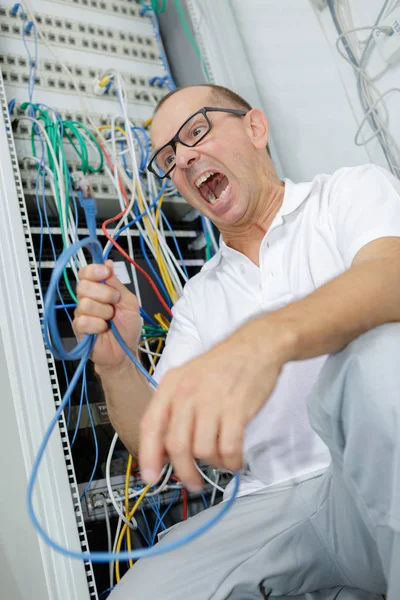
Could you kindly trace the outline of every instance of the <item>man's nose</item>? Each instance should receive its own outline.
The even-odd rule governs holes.
[[[181,169],[185,169],[190,167],[199,157],[199,153],[195,147],[187,147],[182,144],[178,143],[176,147],[176,166]]]

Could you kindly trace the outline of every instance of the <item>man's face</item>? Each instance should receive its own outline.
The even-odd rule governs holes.
[[[212,124],[212,130],[194,147],[186,147],[178,142],[176,148],[176,165],[170,175],[178,190],[188,203],[213,221],[217,226],[232,225],[239,222],[245,214],[250,200],[251,176],[254,149],[246,129],[246,118],[226,113],[211,112],[206,113]],[[223,104],[210,101],[210,90],[200,87],[183,89],[167,100],[154,117],[152,125],[152,141],[155,152],[173,137],[187,118],[204,106],[218,106],[224,108],[236,108],[228,104]]]

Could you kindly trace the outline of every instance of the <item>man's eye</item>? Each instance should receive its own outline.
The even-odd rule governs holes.
[[[167,155],[164,159],[164,163],[165,167],[168,167],[172,165],[175,159],[175,155],[173,154],[169,154],[171,155]]]
[[[199,136],[203,132],[204,128],[204,126],[198,126],[194,128],[191,133],[192,137],[195,138]]]

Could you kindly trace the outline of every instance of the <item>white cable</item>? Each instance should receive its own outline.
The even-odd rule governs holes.
[[[141,352],[150,355],[154,357],[160,357],[163,355],[160,353],[153,352],[151,351],[146,349],[141,346],[139,346],[138,349]]]
[[[106,498],[104,496],[103,501],[103,507],[105,516],[105,520],[107,536],[107,548],[108,552],[112,552],[112,543],[111,530],[109,512]],[[111,582],[112,578],[112,575],[113,565],[110,561],[109,566],[109,572],[110,586],[112,586]]]
[[[114,166],[114,184],[117,190],[120,203],[121,211],[125,211],[123,216],[116,226],[110,237],[115,237],[117,233],[124,223],[128,225],[128,215],[132,210],[134,204],[136,188],[132,186],[130,203],[126,209],[120,188],[117,168],[118,170],[118,160],[116,148],[115,131],[115,122],[114,117],[112,117],[111,124],[112,159]],[[142,305],[141,295],[137,275],[136,269],[132,263],[130,263],[131,272],[134,286],[135,294],[138,300],[139,305]],[[131,235],[128,229],[127,234],[128,254],[132,260],[135,260]],[[155,368],[155,363],[153,357],[149,357],[150,364],[154,370]],[[149,352],[150,348],[147,338],[145,341],[145,347]],[[106,250],[111,242],[109,241],[106,247]]]
[[[111,443],[106,463],[106,482],[109,498],[117,514],[120,518],[129,528],[134,529],[133,524],[128,520],[120,509],[115,499],[114,494],[112,488],[110,472],[111,463],[112,457],[114,453],[115,446],[119,436],[115,433]]]
[[[62,176],[57,158],[44,125],[39,121],[33,117],[25,115],[18,115],[15,119],[22,120],[27,120],[36,125],[46,141],[47,147],[52,157],[57,175],[60,200],[60,213],[58,208],[55,195],[55,203],[57,211],[61,217],[65,234],[64,239],[65,246],[68,247],[72,244],[68,233],[68,224],[67,215],[65,209],[66,208],[65,195],[64,181]],[[72,259],[69,263],[76,279],[78,278],[77,269],[74,261]]]
[[[141,182],[135,153],[133,152],[134,144],[131,128],[131,125],[129,117],[127,113],[126,94],[123,81],[120,74],[116,72],[115,76],[118,94],[123,111],[125,122],[125,129],[127,136],[128,145],[131,149],[132,166],[136,175],[136,182],[139,189],[139,193],[141,197],[147,214],[154,230],[158,231],[157,227],[148,206]],[[160,235],[159,243],[164,252],[164,257],[172,269],[171,261],[173,262],[185,281],[186,277],[178,262],[173,254],[172,250],[168,246],[164,238]],[[173,269],[169,274],[173,276]],[[138,226],[140,230],[139,221]]]
[[[366,73],[366,62],[372,49],[368,50],[367,54],[363,52],[361,59],[358,59],[358,54],[354,52],[354,44],[350,46],[353,53],[360,65],[354,64],[352,60],[345,54],[340,44],[343,38],[349,43],[348,35],[357,31],[391,30],[391,28],[382,27],[378,25],[365,27],[360,27],[349,29],[343,32],[343,25],[339,23],[343,33],[336,39],[336,48],[342,58],[348,62],[361,78],[361,91],[368,109],[364,111],[364,117],[355,134],[355,143],[358,145],[364,145],[371,141],[379,136],[385,150],[385,156],[390,168],[394,172],[399,172],[400,158],[400,147],[394,139],[388,128],[389,115],[387,106],[381,99],[390,92],[397,89],[393,88],[382,95],[375,85],[374,80],[378,79],[382,74],[382,72],[372,78]],[[359,141],[361,130],[370,114],[373,114],[376,126],[373,130],[373,135],[362,142]],[[370,42],[370,35],[366,42]],[[383,107],[384,114],[380,111]],[[340,13],[336,16],[340,17]]]
[[[368,110],[365,114],[363,119],[360,124],[355,137],[355,144],[359,146],[367,143],[373,139],[377,135],[372,135],[369,139],[362,143],[358,142],[358,136],[362,127],[366,121],[368,117],[374,110],[377,105],[382,101],[384,97],[393,92],[400,92],[400,88],[392,88],[380,95],[380,97],[375,102]]]
[[[213,506],[215,502],[217,490],[217,489],[214,485],[214,488],[213,488],[210,500],[210,506]],[[215,483],[217,485],[218,485],[220,478],[220,471],[218,470],[216,474]]]
[[[386,69],[373,77],[366,72],[366,67],[373,49],[371,42],[372,38],[372,32],[376,30],[393,32],[392,28],[379,26],[379,21],[385,10],[387,15],[393,10],[393,6],[389,9],[388,4],[388,0],[385,0],[379,14],[378,18],[373,26],[354,28],[346,28],[341,21],[341,10],[337,11],[336,13],[342,33],[336,41],[336,47],[339,53],[352,67],[358,73],[358,84],[360,98],[365,107],[363,106],[364,115],[373,116],[374,122],[369,124],[373,131],[373,135],[367,141],[377,138],[382,148],[389,166],[393,173],[398,176],[400,161],[400,148],[387,126],[389,118],[388,110],[386,105],[382,100],[382,95],[376,87],[373,82],[382,76]],[[351,43],[350,34],[361,30],[367,30],[371,33],[363,43],[365,47],[360,58],[358,54]],[[338,43],[344,38],[347,42],[358,64],[354,64],[353,60],[344,53]],[[356,134],[356,138],[358,145],[362,145],[357,141],[360,134],[360,126]],[[346,0],[346,8],[351,15],[349,3]],[[382,107],[385,112],[383,117],[381,111]],[[385,95],[394,89],[388,90]],[[376,106],[370,111],[372,105]]]
[[[201,469],[198,465],[196,461],[194,461],[195,466],[196,468],[203,478],[203,479],[209,483],[215,488],[219,491],[224,492],[224,489],[221,487],[215,482],[210,479]]]

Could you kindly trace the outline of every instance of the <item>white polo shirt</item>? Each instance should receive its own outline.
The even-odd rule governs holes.
[[[318,175],[312,182],[295,184],[287,178],[282,206],[261,243],[258,267],[245,256],[222,243],[219,252],[205,264],[202,270],[186,284],[183,295],[173,308],[173,317],[165,349],[155,372],[158,382],[169,368],[178,366],[211,348],[251,318],[262,313],[269,312],[302,298],[349,268],[357,252],[367,243],[380,237],[400,235],[400,182],[385,170],[372,164],[358,167],[341,169],[332,175]],[[290,362],[285,365],[272,395],[246,429],[244,445],[244,459],[247,470],[241,481],[240,496],[273,484],[315,476],[330,463],[329,450],[310,426],[307,411],[307,398],[327,356],[323,356],[303,361]]]

